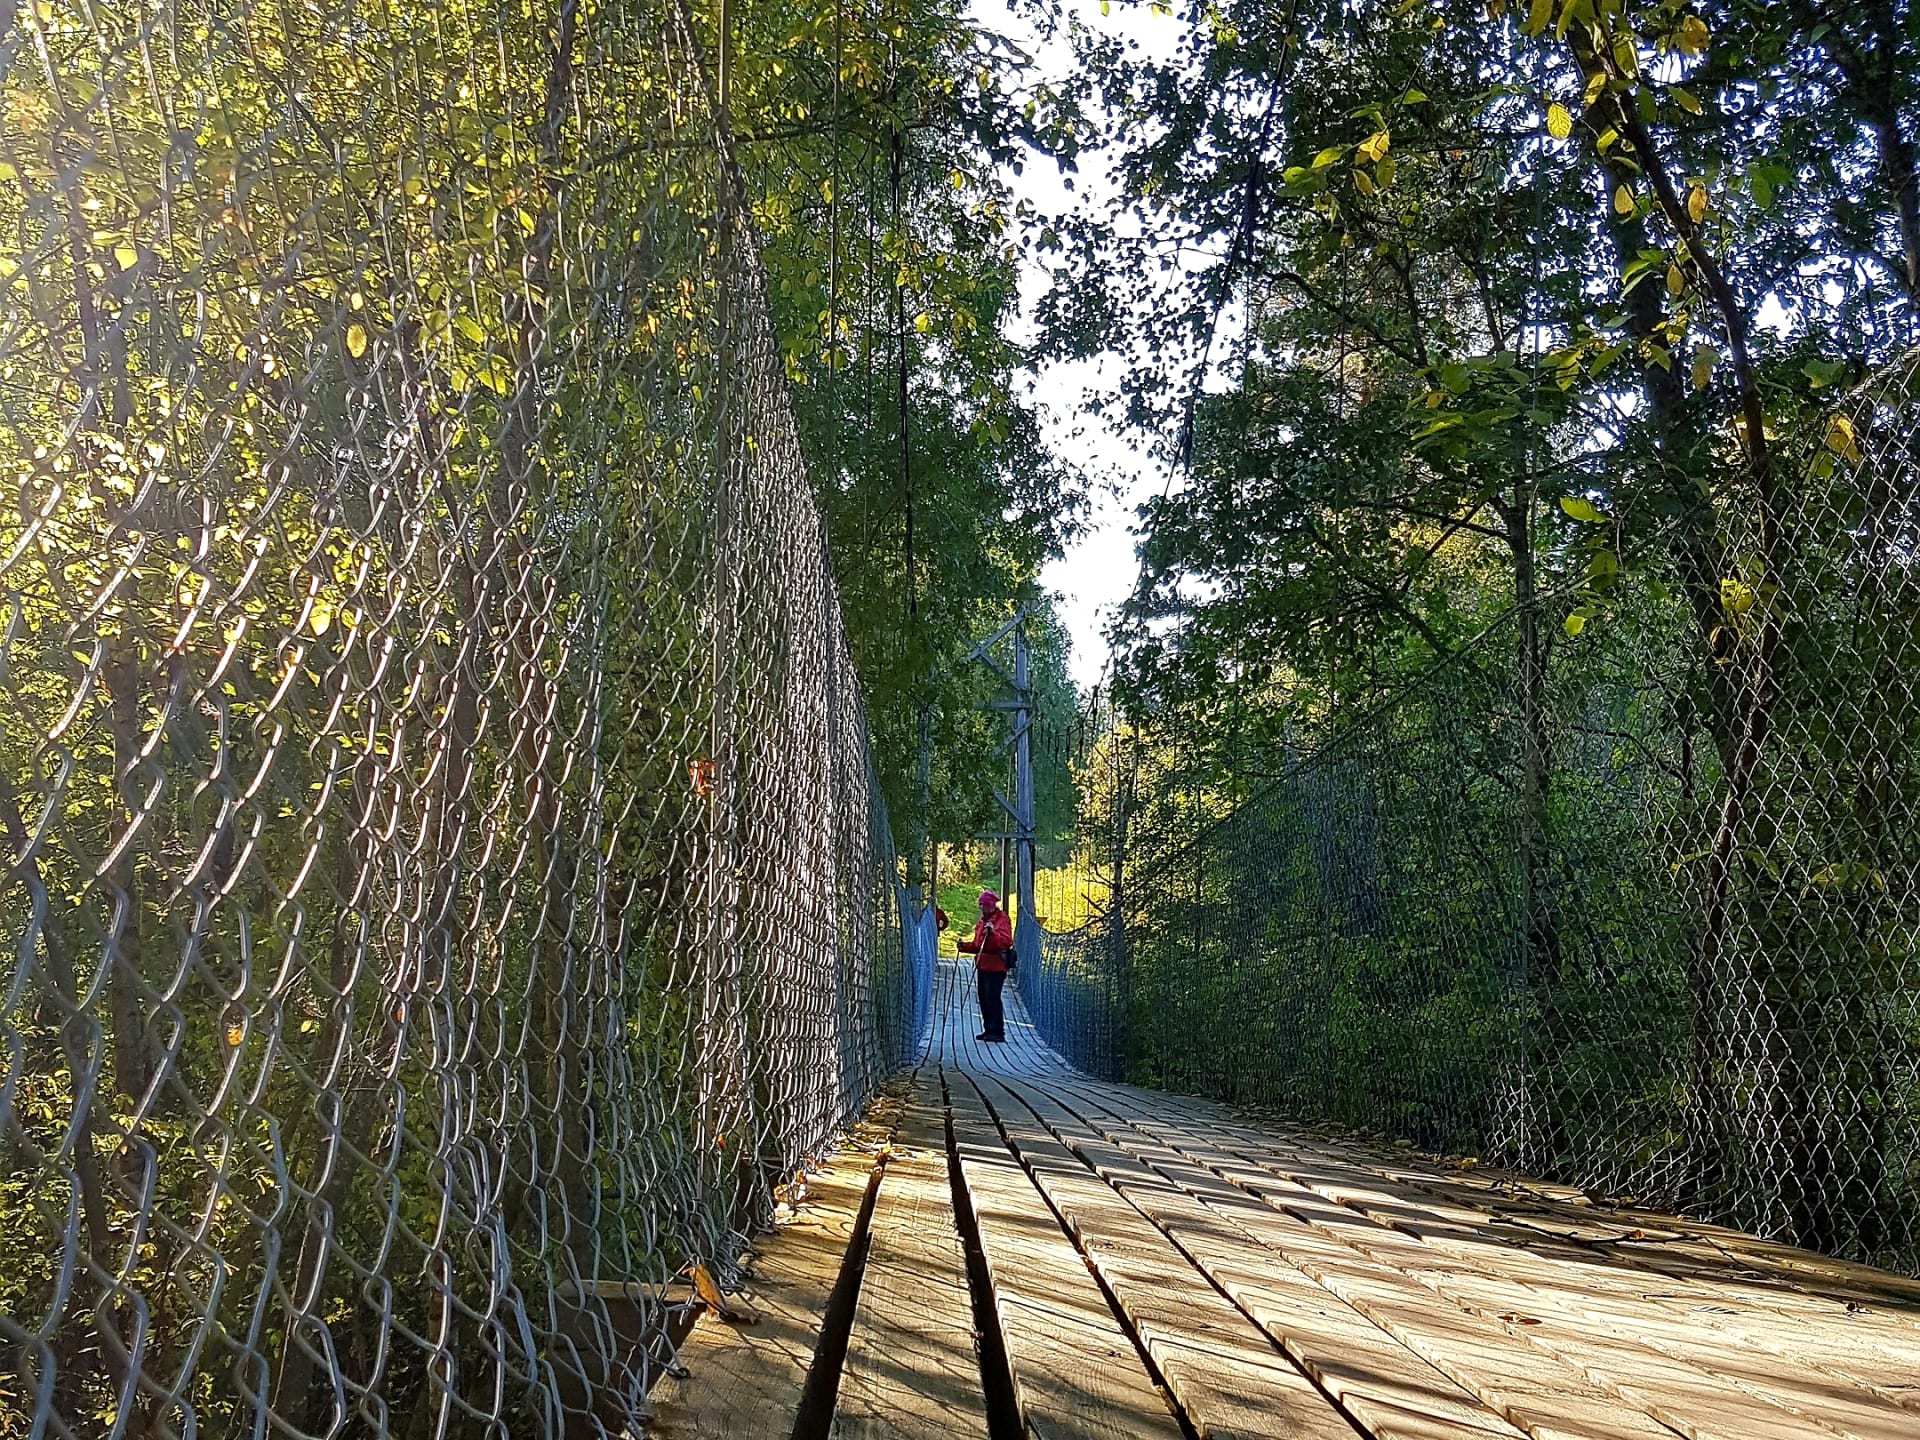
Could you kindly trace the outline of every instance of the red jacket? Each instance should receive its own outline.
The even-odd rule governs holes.
[[[978,920],[972,940],[958,940],[957,947],[960,953],[976,955],[976,970],[986,973],[1004,973],[1010,968],[1008,962],[1013,950],[1012,922],[1004,910],[996,910],[992,916]]]

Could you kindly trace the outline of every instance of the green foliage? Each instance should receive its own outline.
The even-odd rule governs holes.
[[[1069,101],[1023,85],[1010,46],[953,10],[896,0],[875,10],[771,5],[744,11],[732,108],[743,170],[766,252],[775,315],[823,510],[888,802],[916,877],[930,841],[997,826],[988,780],[997,776],[998,725],[976,708],[994,692],[990,677],[963,657],[1023,604],[1034,610],[1049,641],[1034,648],[1036,685],[1045,697],[1065,694],[1065,646],[1036,577],[1069,536],[1081,502],[1081,479],[1043,445],[1034,414],[1013,390],[1022,352],[1008,339],[1024,220],[995,169],[1029,144],[1070,164],[1075,145]]]
[[[612,1357],[602,1281],[657,1324],[665,1281],[694,1260],[723,1269],[789,1176],[898,1055],[896,873],[807,477],[703,76],[671,6],[241,6],[36,2],[0,12],[0,470],[12,498],[0,525],[0,824],[9,860],[0,912],[0,1307],[11,1346],[32,1335],[35,1395],[71,1433],[550,1433]],[[0,1398],[8,1436],[23,1396]]]
[[[1058,264],[1049,343],[1064,354],[1115,347],[1132,362],[1117,405],[1177,436],[1184,471],[1145,515],[1144,578],[1122,637],[1124,692],[1135,737],[1126,907],[1109,934],[1136,1073],[1464,1148],[1902,1265],[1920,1264],[1920,1096],[1902,1079],[1914,1041],[1897,994],[1917,978],[1884,927],[1917,894],[1908,835],[1920,794],[1915,692],[1902,669],[1914,629],[1909,576],[1912,362],[1900,356],[1920,325],[1919,35],[1905,6],[1818,7],[1540,0],[1526,9],[1437,0],[1407,7],[1192,7],[1172,59],[1144,59],[1088,32],[1080,50],[1124,187],[1116,214],[1079,216]],[[1160,269],[1167,301],[1152,311],[1113,303],[1113,288]],[[1236,356],[1213,341],[1230,306],[1247,326]]]

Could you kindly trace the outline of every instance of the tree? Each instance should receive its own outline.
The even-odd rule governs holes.
[[[1404,7],[1189,7],[1173,59],[1145,62],[1090,34],[1081,47],[1125,188],[1116,214],[1076,217],[1051,304],[1056,348],[1129,355],[1126,412],[1161,424],[1177,480],[1145,513],[1143,584],[1124,631],[1132,705],[1190,756],[1183,782],[1220,796],[1288,793],[1308,767],[1366,754],[1368,777],[1350,792],[1405,827],[1438,823],[1407,796],[1443,792],[1497,822],[1464,851],[1436,845],[1431,874],[1401,871],[1388,851],[1378,880],[1403,950],[1479,876],[1503,876],[1486,897],[1515,927],[1477,931],[1470,952],[1517,976],[1528,1053],[1516,1080],[1490,1055],[1487,1085],[1512,1089],[1532,1161],[1569,1173],[1600,1164],[1584,1148],[1609,1105],[1639,1106],[1687,1131],[1675,1197],[1835,1246],[1872,1228],[1838,1194],[1869,1192],[1898,1154],[1835,1093],[1893,1099],[1834,1015],[1885,1015],[1879,986],[1840,980],[1879,945],[1877,911],[1860,897],[1842,922],[1831,876],[1905,873],[1899,848],[1810,821],[1838,789],[1908,794],[1915,765],[1878,738],[1906,731],[1905,707],[1860,732],[1833,653],[1884,658],[1902,624],[1882,604],[1898,565],[1860,552],[1898,507],[1884,478],[1845,500],[1826,481],[1890,464],[1829,401],[1911,341],[1913,35],[1906,7],[1725,6],[1541,0],[1519,10],[1436,1]],[[1677,1083],[1624,1034],[1603,1044],[1625,986],[1650,997],[1647,1026],[1686,1057]],[[1172,275],[1166,304],[1145,314],[1109,303],[1113,279],[1146,262]],[[1858,584],[1862,620],[1841,643],[1821,620]],[[1596,901],[1605,888],[1640,898],[1637,913]],[[1217,340],[1228,314],[1246,317],[1234,346]],[[1662,1121],[1633,1144],[1659,1149]]]
[[[1005,42],[967,19],[897,1],[873,11],[759,5],[746,12],[738,45],[760,63],[740,67],[733,109],[754,213],[765,240],[773,298],[866,698],[880,771],[914,885],[920,884],[931,838],[961,836],[991,823],[990,761],[999,738],[977,709],[991,687],[964,655],[1022,604],[1045,616],[1038,570],[1072,534],[1084,482],[1043,444],[1035,416],[1013,389],[1021,352],[1010,340],[1022,221],[995,169],[1026,142],[1068,164],[1074,149],[1071,104],[1023,93],[1017,59]],[[1036,651],[1047,686],[1064,683],[1064,650]]]

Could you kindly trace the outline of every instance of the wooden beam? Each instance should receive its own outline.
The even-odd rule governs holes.
[[[871,1219],[866,1263],[830,1433],[848,1440],[987,1440],[986,1410],[965,1257],[955,1217],[947,1158],[944,1104],[937,1073],[930,1066],[917,1082],[914,1098],[897,1133]]]

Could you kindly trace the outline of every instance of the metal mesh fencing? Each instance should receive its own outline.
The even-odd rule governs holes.
[[[924,986],[903,966],[895,858],[751,238],[686,13],[672,6],[450,0],[402,7],[32,0],[0,6],[0,459],[12,503],[0,521],[0,817],[8,858],[0,916],[0,1436],[463,1436],[628,1434],[664,1353],[670,1282],[698,1263],[722,1277],[788,1181],[905,1055]]]
[[[916,916],[910,897],[902,906],[903,939],[908,997],[905,1034],[909,1038],[903,1062],[917,1064],[924,1058],[931,1041],[937,980],[938,952],[938,930],[933,906],[922,906]]]
[[[1668,547],[1641,557],[1656,579],[1570,637],[1551,612],[1552,659],[1532,713],[1516,680],[1516,629],[1510,617],[1455,663],[1291,756],[1243,803],[1228,806],[1154,757],[1176,747],[1151,729],[1135,731],[1124,895],[1086,932],[1053,940],[1030,1002],[1052,1042],[1096,1069],[1362,1128],[1905,1270],[1920,1268],[1920,546],[1920,356],[1908,355],[1827,415],[1808,464],[1765,505],[1725,502],[1711,520],[1718,609],[1704,625]],[[1542,739],[1536,778],[1529,781],[1528,726]]]
[[[1081,1070],[1105,1079],[1123,1079],[1128,1071],[1123,1014],[1128,950],[1124,935],[1127,862],[1133,843],[1128,827],[1139,770],[1138,752],[1115,709],[1110,686],[1097,686],[1074,724],[1076,745],[1071,755],[1061,757],[1076,773],[1076,833],[1065,863],[1039,873],[1034,935],[1013,978],[1031,1021],[1050,1046]]]
[[[1121,999],[1125,992],[1121,975],[1104,961],[1109,950],[1101,944],[1100,921],[1062,935],[1042,930],[1036,959],[1023,962],[1014,979],[1030,1019],[1048,1044],[1077,1068],[1103,1079],[1127,1079]]]

